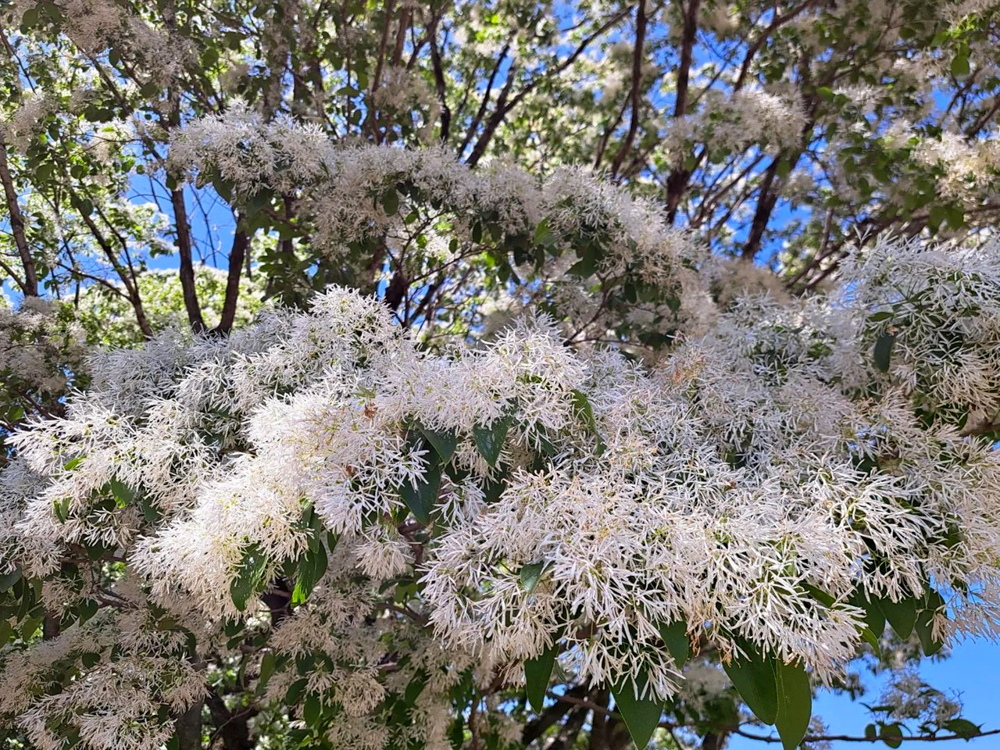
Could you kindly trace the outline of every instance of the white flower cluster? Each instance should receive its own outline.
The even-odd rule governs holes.
[[[222,179],[244,200],[264,190],[300,195],[299,215],[309,216],[317,229],[311,241],[339,257],[347,244],[365,237],[382,236],[391,248],[411,239],[404,222],[411,211],[433,208],[437,223],[446,215],[454,233],[468,239],[474,224],[497,227],[505,236],[531,236],[544,220],[564,258],[556,267],[561,275],[575,262],[570,251],[593,239],[608,249],[602,270],[610,275],[635,271],[650,284],[666,287],[679,284],[679,262],[698,253],[684,232],[668,227],[656,205],[636,199],[585,169],[561,168],[542,181],[508,163],[494,162],[474,171],[465,166],[449,150],[434,148],[415,150],[370,146],[334,146],[318,127],[282,118],[268,122],[239,102],[222,114],[204,117],[175,132],[171,142],[170,159],[175,168],[196,172],[202,180]]]
[[[38,390],[55,395],[62,395],[74,370],[82,365],[85,352],[83,333],[62,314],[59,305],[39,298],[28,298],[16,311],[0,300],[0,374],[10,394],[14,396],[25,389]]]
[[[113,608],[103,609],[83,624],[74,624],[54,639],[40,642],[27,651],[0,650],[0,717],[14,720],[38,750],[59,750],[68,734],[77,734],[83,746],[97,750],[142,750],[163,746],[173,733],[173,724],[159,716],[160,706],[168,706],[173,713],[180,713],[204,695],[204,676],[185,658],[186,636],[180,631],[161,630],[149,615],[149,604],[133,581],[125,579],[118,582]],[[77,676],[59,692],[51,693],[51,684],[64,678],[68,671]],[[174,616],[190,618],[191,613],[175,609]],[[58,601],[50,600],[47,605],[60,612]]]
[[[685,142],[693,141],[707,144],[713,152],[735,152],[757,143],[771,153],[800,146],[806,123],[806,116],[801,102],[795,96],[783,96],[758,88],[744,88],[731,94],[715,89],[707,91],[697,113],[670,120],[666,137],[669,152],[680,161],[688,152]]]
[[[945,132],[938,138],[927,137],[920,139],[914,150],[913,158],[917,164],[938,170],[937,183],[941,196],[972,206],[980,205],[984,194],[994,194],[1000,173],[1000,138],[994,137],[970,139],[955,133]]]
[[[663,698],[675,693],[683,676],[661,642],[660,627],[681,621],[694,642],[707,637],[727,654],[740,654],[741,642],[785,660],[802,660],[821,681],[835,678],[858,648],[863,619],[857,596],[903,601],[937,590],[947,603],[931,613],[933,634],[994,633],[1000,610],[1000,459],[988,443],[959,434],[959,412],[996,407],[1000,318],[1000,247],[948,252],[894,241],[852,261],[843,286],[829,297],[793,300],[762,296],[730,300],[711,330],[681,342],[659,363],[647,368],[612,352],[570,350],[547,319],[524,321],[480,347],[431,354],[395,326],[379,302],[336,288],[319,297],[309,313],[276,313],[228,340],[159,338],[140,351],[116,353],[94,362],[95,388],[70,402],[67,418],[35,425],[15,438],[18,457],[2,476],[3,559],[36,576],[56,571],[67,544],[115,546],[160,607],[191,601],[211,622],[243,616],[232,594],[252,562],[258,589],[316,550],[315,523],[340,539],[320,541],[331,562],[314,595],[277,629],[272,648],[292,655],[319,649],[329,657],[305,687],[344,708],[336,738],[367,736],[366,748],[390,742],[385,729],[368,736],[381,694],[401,688],[378,628],[404,640],[411,626],[376,592],[381,585],[420,578],[404,607],[433,636],[413,652],[434,651],[440,681],[411,709],[426,718],[414,732],[439,744],[450,660],[512,674],[522,661],[557,643],[565,669],[597,684],[646,675],[650,691]],[[132,500],[106,502],[114,483],[131,488]],[[268,689],[279,695],[295,677],[282,671]],[[22,706],[27,722],[57,697]],[[418,520],[420,497],[426,500],[426,523]]]

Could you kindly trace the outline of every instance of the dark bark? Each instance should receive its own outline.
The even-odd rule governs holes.
[[[674,117],[679,118],[687,113],[690,70],[693,60],[693,49],[697,33],[697,25],[700,0],[690,0],[684,14],[680,58],[678,64]],[[692,171],[677,166],[670,174],[667,181],[667,194],[666,199],[668,222],[674,223],[681,198],[687,187]]]
[[[200,750],[202,735],[202,701],[197,701],[186,711],[175,718],[175,730],[178,743],[178,750]]]
[[[190,228],[182,189],[173,189],[170,194],[174,213],[177,238],[176,242],[179,256],[179,277],[182,289],[182,295],[190,326],[198,334],[206,329],[196,290]]]
[[[0,136],[0,179],[2,183],[9,214],[11,229],[20,258],[23,270],[23,278],[14,278],[25,297],[33,296],[37,297],[39,293],[37,271],[27,243],[24,227],[24,223],[18,202],[18,196],[9,169],[6,144]]]
[[[218,335],[228,335],[232,329],[235,317],[239,294],[239,287],[243,264],[249,243],[249,237],[238,225],[234,235],[232,248],[230,253],[224,302],[219,324],[212,332]]]
[[[624,142],[616,155],[611,168],[612,175],[617,175],[632,147],[639,126],[640,110],[642,102],[642,64],[644,59],[645,37],[647,22],[644,0],[637,3],[636,18],[636,35],[633,54],[632,77],[630,94],[631,104],[631,114],[629,128]]]
[[[538,739],[549,729],[559,723],[566,714],[574,708],[574,704],[566,702],[557,702],[542,711],[538,717],[525,725],[522,734],[522,743],[528,745]],[[587,693],[587,688],[577,685],[566,692],[567,696],[583,699]]]

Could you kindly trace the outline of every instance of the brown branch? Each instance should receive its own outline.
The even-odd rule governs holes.
[[[770,37],[770,35],[780,27],[792,20],[815,2],[815,0],[804,0],[806,1],[783,14],[776,14],[770,23],[759,36],[747,49],[740,71],[734,84],[734,91],[741,89],[745,82],[753,59]]]
[[[190,326],[194,332],[199,333],[207,329],[204,320],[197,295],[192,250],[190,227],[188,219],[182,189],[176,188],[171,191],[171,200],[174,212],[179,258],[179,277],[182,289],[182,295]]]
[[[234,234],[232,247],[229,255],[227,279],[224,301],[219,324],[211,333],[218,335],[228,335],[231,331],[234,323],[239,293],[240,278],[243,264],[249,243],[249,238],[247,234],[239,225],[239,220]]]
[[[694,43],[697,35],[697,23],[700,0],[690,0],[683,18],[683,30],[681,44],[681,52],[678,66],[674,112],[675,119],[683,117],[687,110],[687,102]],[[672,224],[675,220],[680,200],[687,187],[692,172],[679,166],[672,170],[667,180],[666,208],[668,221]]]
[[[515,107],[545,79],[557,77],[576,61],[590,45],[595,40],[627,15],[628,6],[606,21],[592,33],[582,40],[570,55],[558,64],[550,68],[530,81],[507,103],[505,94],[509,92],[514,73],[513,66],[508,73],[508,81],[497,103],[497,107],[487,124],[466,162],[471,167],[475,166],[484,153],[496,130],[510,111]]]
[[[467,131],[462,143],[458,149],[459,153],[463,152],[471,142],[485,114],[491,96],[494,83],[501,67],[510,49],[510,42],[507,42],[498,56],[484,89],[484,93],[479,107]]]
[[[948,735],[926,735],[904,736],[897,738],[901,741],[914,742],[936,742],[958,740],[968,740],[972,738],[990,736],[1000,734],[1000,729],[993,729],[975,735],[971,737],[956,734]],[[839,735],[807,735],[801,739],[803,743],[832,741],[843,742],[868,743],[883,741],[878,737]],[[781,738],[754,734],[736,728],[733,733],[748,739],[769,743],[781,743]]]
[[[629,128],[625,139],[614,159],[611,168],[611,176],[617,175],[625,159],[632,147],[639,126],[640,108],[642,101],[642,69],[643,65],[646,29],[648,20],[645,11],[645,0],[640,0],[637,5],[636,12],[636,33],[632,64],[632,77],[630,94],[631,106],[631,114]]]
[[[780,154],[772,161],[765,173],[760,188],[760,194],[749,234],[741,254],[744,259],[752,261],[760,249],[764,234],[777,201],[778,195],[776,191],[772,191],[772,187],[776,179],[778,168],[782,158]]]
[[[37,297],[39,293],[37,271],[26,240],[23,218],[18,203],[18,196],[9,170],[6,143],[0,134],[0,181],[2,181],[10,219],[11,229],[23,268],[24,278],[13,277],[26,297]]]
[[[135,313],[137,323],[144,337],[152,339],[153,331],[144,310],[138,288],[135,282],[135,274],[129,263],[131,276],[119,261],[110,243],[89,215],[80,210],[80,215],[92,235],[104,252],[106,257],[125,287],[127,295]]]
[[[586,686],[577,685],[570,689],[563,695],[556,695],[550,694],[550,696],[556,698],[557,702],[543,710],[535,720],[526,723],[522,735],[523,744],[528,745],[538,739],[550,728],[555,725],[571,710],[577,705],[573,699],[583,699],[587,692]]]
[[[447,143],[450,133],[451,113],[446,96],[446,86],[440,52],[437,41],[437,24],[436,20],[428,27],[427,31],[430,47],[433,71],[437,96],[441,107],[440,128],[440,143]]]

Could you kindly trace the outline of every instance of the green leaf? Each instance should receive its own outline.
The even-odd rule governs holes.
[[[591,405],[586,394],[581,391],[575,389],[571,391],[574,408],[577,414],[596,435],[597,432],[597,425]]]
[[[542,245],[547,248],[554,245],[557,238],[550,228],[546,219],[543,219],[537,226],[535,231],[534,238],[535,243]]]
[[[943,641],[934,638],[932,630],[933,612],[929,610],[922,610],[917,616],[915,623],[915,628],[923,650],[926,656],[931,656],[939,652],[943,647]]]
[[[308,684],[308,682],[304,677],[292,683],[286,692],[284,703],[287,705],[292,705],[297,704]]]
[[[430,519],[437,497],[441,476],[440,466],[436,464],[426,469],[423,480],[416,488],[410,483],[404,483],[400,489],[400,494],[404,502],[417,520],[422,524],[426,526],[430,524]]]
[[[262,590],[266,582],[267,568],[267,558],[255,542],[244,550],[242,559],[237,569],[236,576],[230,584],[230,595],[237,608],[241,611],[245,610],[248,602],[258,591]]]
[[[961,78],[969,75],[970,71],[969,55],[967,54],[959,54],[952,60],[950,68],[953,75]]]
[[[740,696],[757,717],[766,724],[774,724],[778,711],[778,693],[774,659],[756,654],[748,644],[741,644],[747,656],[741,659],[733,659],[723,667]]]
[[[473,439],[479,452],[489,466],[494,467],[502,451],[505,439],[511,425],[511,417],[507,416],[496,420],[489,426],[474,426],[473,431]]]
[[[303,718],[307,725],[314,726],[318,723],[322,710],[321,702],[319,696],[314,693],[310,693],[306,698],[303,708]]]
[[[9,573],[0,575],[0,593],[4,593],[13,587],[21,577],[21,572],[19,568],[16,568]]]
[[[582,253],[577,252],[581,259],[566,271],[569,274],[579,276],[583,278],[587,278],[594,274],[597,270],[599,261],[598,250],[599,249],[595,243],[591,243],[584,248]]]
[[[916,601],[912,598],[907,598],[895,603],[888,599],[881,599],[879,604],[889,623],[900,638],[905,640],[912,634],[916,619]]]
[[[270,651],[264,653],[261,662],[258,679],[258,690],[263,689],[275,671],[276,665],[276,658],[274,652]]]
[[[86,652],[80,655],[81,663],[85,669],[91,669],[100,661],[101,657],[99,653],[91,652]]]
[[[556,646],[554,645],[548,648],[537,657],[525,661],[524,666],[526,685],[526,694],[531,707],[537,712],[541,712],[543,708],[544,698],[551,677],[556,655]]]
[[[519,574],[522,585],[528,595],[532,593],[540,578],[545,566],[544,562],[525,564],[521,569]]]
[[[615,700],[615,707],[622,716],[631,737],[638,750],[644,750],[659,723],[662,711],[662,705],[659,701],[648,698],[637,698],[635,688],[641,692],[646,685],[648,677],[641,673],[635,683],[627,680],[612,688],[611,692]]]
[[[928,222],[932,230],[936,231],[945,221],[947,217],[947,213],[945,207],[940,205],[933,205],[929,211]]]
[[[809,678],[803,666],[799,664],[786,664],[777,660],[775,665],[778,699],[778,707],[775,725],[785,750],[792,750],[799,745],[807,730],[811,716],[811,703],[812,699]]]
[[[860,632],[861,637],[871,646],[877,658],[881,659],[882,655],[881,648],[879,641],[872,630],[868,627],[864,627]]]
[[[677,620],[667,625],[660,625],[659,631],[664,644],[674,660],[678,668],[682,668],[690,655],[690,641],[687,634],[687,624],[682,620]]]
[[[877,729],[874,724],[868,723],[870,724],[866,725],[864,733],[867,740],[871,741],[875,741],[878,737],[878,733]]]
[[[147,523],[154,524],[160,520],[161,514],[159,510],[145,494],[139,496],[138,506],[143,516]]]
[[[116,478],[114,478],[109,481],[110,488],[118,508],[125,508],[135,503],[136,491]]]
[[[874,361],[876,368],[882,372],[888,372],[890,364],[890,359],[892,350],[895,340],[895,334],[885,332],[880,335],[876,341],[874,348]]]
[[[91,619],[97,612],[99,606],[96,599],[86,598],[81,601],[75,609],[78,614],[79,622],[81,625]]]
[[[883,725],[879,736],[886,745],[893,748],[898,748],[901,744],[903,739],[901,730],[898,723]]]
[[[831,595],[823,591],[817,587],[807,583],[803,583],[802,586],[805,591],[812,597],[828,608],[832,608],[835,605],[836,601]]]
[[[968,739],[977,736],[981,733],[981,726],[977,725],[966,719],[962,718],[956,718],[950,720],[943,725],[944,728],[963,738]]]
[[[65,523],[68,518],[70,499],[68,496],[54,502],[54,511],[57,518],[61,523]]]
[[[328,562],[328,556],[325,548],[320,540],[316,539],[310,546],[310,550],[299,560],[298,573],[291,600],[293,605],[297,606],[304,602],[327,570]]]
[[[395,187],[389,187],[383,194],[381,198],[382,207],[387,215],[391,216],[397,213],[399,206],[399,196]]]
[[[442,463],[447,463],[451,458],[457,446],[457,437],[454,431],[435,431],[421,427],[420,431],[437,453]]]
[[[856,591],[850,600],[851,604],[864,610],[865,614],[864,616],[865,622],[872,635],[877,639],[883,634],[885,627],[885,616],[877,600],[870,600],[862,591]]]
[[[922,647],[926,656],[931,656],[939,652],[943,646],[943,641],[936,639],[933,634],[933,622],[937,613],[944,611],[945,605],[941,595],[936,591],[929,589],[925,595],[924,601],[917,614],[914,626]]]

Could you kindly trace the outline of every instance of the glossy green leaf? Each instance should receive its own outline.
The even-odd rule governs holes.
[[[886,745],[892,748],[898,748],[902,743],[903,736],[899,724],[895,723],[891,723],[882,726],[879,737]]]
[[[534,238],[535,243],[546,247],[550,247],[554,245],[557,239],[548,224],[547,220],[543,219],[536,227]]]
[[[274,652],[268,651],[262,656],[258,679],[258,689],[265,687],[276,669],[276,658]]]
[[[495,466],[500,455],[508,432],[511,425],[511,418],[507,416],[496,420],[489,426],[474,426],[473,431],[473,439],[480,454],[490,467]]]
[[[881,599],[879,605],[889,623],[900,638],[905,640],[912,634],[916,619],[916,601],[912,598],[906,598],[896,603],[888,599]]]
[[[230,585],[230,595],[237,608],[241,611],[245,610],[248,602],[255,594],[263,589],[266,582],[267,568],[267,559],[256,543],[247,547],[244,551],[242,559],[237,569],[237,573]]]
[[[457,437],[454,431],[437,431],[421,428],[421,432],[434,449],[440,459],[441,463],[447,463],[451,458],[457,446]]]
[[[425,470],[423,481],[416,487],[407,482],[400,489],[400,495],[406,505],[418,521],[425,526],[430,524],[431,516],[437,497],[440,484],[441,474],[440,466],[436,464]]]
[[[542,712],[545,694],[548,688],[556,656],[556,648],[553,644],[537,657],[525,661],[524,666],[526,685],[526,694],[531,707],[537,712]]]
[[[874,362],[877,369],[882,372],[888,372],[890,365],[890,359],[896,336],[888,331],[880,335],[876,341],[873,354]]]
[[[306,698],[303,707],[303,718],[307,725],[314,726],[318,723],[322,712],[322,705],[319,696],[314,693],[310,693]]]
[[[870,628],[866,627],[860,631],[861,637],[871,646],[877,658],[881,659],[882,652],[880,643],[878,639]]]
[[[811,717],[811,709],[812,697],[809,679],[804,667],[798,664],[787,664],[776,660],[775,665],[778,699],[778,707],[775,725],[785,750],[792,750],[800,744],[807,730]]]
[[[0,593],[6,592],[12,588],[17,581],[21,579],[21,572],[19,568],[15,568],[15,569],[5,574],[0,574]]]
[[[943,728],[963,738],[968,739],[977,736],[982,733],[981,727],[966,719],[960,717],[947,721],[943,726]]]
[[[682,620],[677,620],[667,625],[660,625],[659,631],[665,646],[679,668],[683,667],[690,654],[690,641],[687,634],[687,624]]]
[[[382,207],[387,215],[392,216],[397,213],[399,206],[399,196],[397,190],[393,187],[389,187],[383,194],[381,199]]]
[[[545,566],[544,562],[525,564],[519,572],[521,583],[527,594],[532,593],[540,578]]]
[[[746,657],[732,660],[723,667],[741,697],[753,713],[765,724],[771,724],[775,722],[778,710],[778,691],[775,672],[775,663],[772,657],[766,657],[750,652],[750,647],[744,644],[744,650],[748,652]]]
[[[612,688],[612,694],[615,700],[615,708],[621,714],[632,739],[638,750],[643,750],[647,745],[659,723],[662,712],[662,703],[650,697],[640,698],[636,696],[636,687],[641,691],[646,685],[647,677],[641,674],[634,686],[631,681],[626,681]]]
[[[113,478],[108,483],[118,508],[123,508],[134,504],[136,497],[136,492],[133,488],[117,479]]]
[[[303,603],[312,591],[315,586],[325,573],[328,565],[328,558],[326,550],[322,543],[317,538],[310,547],[306,554],[299,560],[297,577],[291,600],[293,605],[299,605]]]

